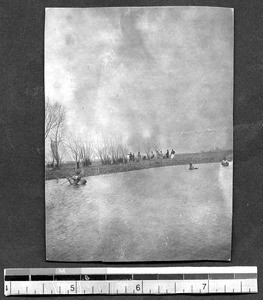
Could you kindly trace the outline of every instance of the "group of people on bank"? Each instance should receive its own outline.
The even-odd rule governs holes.
[[[175,155],[175,152],[173,148],[171,151],[171,153],[168,149],[165,154],[161,151],[157,150],[156,149],[154,154],[154,151],[150,151],[150,153],[146,155],[142,155],[139,151],[137,155],[134,155],[136,154],[130,152],[128,155],[128,158],[129,162],[137,161],[142,160],[153,159],[157,158],[158,159],[169,159],[169,158],[173,159]]]

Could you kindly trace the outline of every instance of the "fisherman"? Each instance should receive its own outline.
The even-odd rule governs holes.
[[[221,160],[221,165],[224,166],[229,166],[229,162],[227,161],[226,157],[223,157],[222,162]]]
[[[192,163],[189,163],[189,170],[194,170],[199,168],[194,167]]]
[[[81,171],[79,170],[78,169],[72,177],[73,181],[73,184],[78,184],[81,179]]]

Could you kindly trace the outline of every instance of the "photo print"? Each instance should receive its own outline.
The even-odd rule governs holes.
[[[201,260],[231,260],[232,214],[233,132],[233,9],[208,7],[116,7],[112,8],[47,8],[45,20],[45,196],[46,218],[46,259],[54,261],[93,261],[116,262]]]

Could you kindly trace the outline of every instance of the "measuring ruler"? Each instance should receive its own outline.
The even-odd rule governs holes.
[[[257,267],[153,267],[115,268],[110,267],[108,268],[59,268],[5,269],[4,273],[5,279],[5,284],[4,288],[6,296],[25,295],[63,295],[70,294],[74,295],[91,294],[175,294],[179,293],[196,294],[219,293],[257,293]]]

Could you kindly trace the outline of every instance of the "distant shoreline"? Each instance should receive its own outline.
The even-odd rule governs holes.
[[[207,152],[196,153],[182,154],[178,154],[172,159],[161,159],[141,160],[138,162],[134,162],[122,163],[115,165],[102,165],[99,163],[94,163],[93,165],[86,167],[81,167],[83,177],[103,175],[103,174],[107,174],[125,172],[160,167],[180,165],[183,165],[191,163],[196,164],[207,163],[220,162],[224,156],[231,160],[233,159],[233,150],[219,150],[221,151]],[[74,174],[75,167],[75,163],[65,163],[60,170],[54,169],[45,169],[45,180],[50,180],[60,178],[65,178],[70,175]]]

